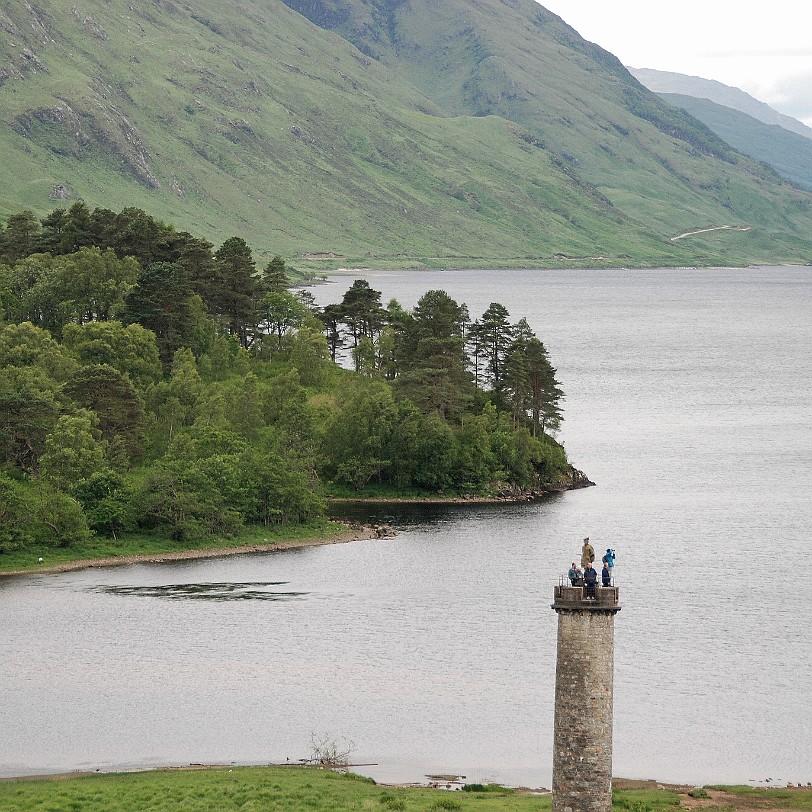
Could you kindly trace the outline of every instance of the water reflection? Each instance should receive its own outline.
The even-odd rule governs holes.
[[[369,502],[346,500],[333,500],[328,502],[328,511],[331,518],[352,523],[389,525],[399,531],[420,528],[440,527],[455,523],[461,519],[467,521],[472,518],[486,520],[494,519],[507,520],[530,514],[536,515],[540,508],[553,507],[557,501],[564,497],[564,493],[550,493],[520,503],[467,501],[449,502],[403,502],[393,501]]]
[[[131,596],[179,600],[234,601],[259,600],[264,601],[287,601],[299,599],[307,595],[307,592],[269,590],[270,587],[284,586],[288,582],[213,582],[141,586],[123,585],[98,585],[86,591],[121,596]]]

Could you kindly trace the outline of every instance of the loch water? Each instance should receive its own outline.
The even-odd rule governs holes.
[[[506,305],[514,321],[524,316],[548,348],[566,396],[561,438],[572,461],[598,485],[520,505],[344,506],[344,513],[390,523],[400,531],[395,537],[277,553],[0,579],[0,775],[211,762],[259,763],[308,757],[313,735],[351,745],[360,771],[381,780],[418,781],[435,772],[520,785],[550,786],[556,619],[550,605],[554,586],[589,534],[596,549],[616,548],[622,610],[615,618],[614,775],[692,783],[812,781],[812,581],[809,538],[812,526],[812,269],[803,267],[720,269],[379,273],[338,276],[314,291],[320,304],[338,300],[357,276],[408,308],[429,289],[444,289],[478,318],[491,301]]]

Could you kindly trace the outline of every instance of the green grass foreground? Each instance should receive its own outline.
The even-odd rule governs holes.
[[[451,792],[427,788],[381,786],[362,776],[301,767],[239,767],[190,770],[173,769],[132,773],[81,774],[42,778],[0,780],[0,812],[176,812],[231,812],[257,812],[267,810],[278,812],[429,812],[445,810],[464,812],[506,812],[545,811],[551,809],[551,796],[531,794],[525,791],[491,787],[485,792]],[[703,809],[746,810],[758,799],[758,807],[805,810],[812,808],[812,789],[757,789],[741,786],[712,787],[712,798]],[[623,782],[624,788],[613,791],[613,810],[637,812],[668,812],[688,800],[688,787],[651,788],[650,782]]]
[[[39,779],[23,779],[0,782],[0,812],[24,811],[63,812],[176,812],[216,812],[272,810],[282,812],[340,812],[354,810],[369,812],[428,812],[432,810],[473,810],[485,812],[508,809],[520,812],[551,809],[551,797],[522,794],[511,791],[474,793],[450,792],[424,788],[379,786],[367,778],[312,768],[251,768],[194,770],[166,770],[135,773],[86,775]]]
[[[213,536],[186,542],[175,541],[169,538],[145,534],[126,534],[114,539],[98,536],[65,548],[31,545],[23,549],[0,554],[0,573],[46,571],[77,563],[102,561],[109,565],[109,559],[119,559],[123,565],[135,559],[168,556],[188,553],[190,558],[197,552],[227,554],[231,551],[276,545],[289,546],[304,546],[320,544],[352,535],[347,525],[325,519],[299,524],[249,527],[234,537]]]

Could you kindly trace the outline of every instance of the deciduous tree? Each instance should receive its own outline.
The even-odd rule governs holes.
[[[106,364],[125,374],[138,386],[142,388],[161,379],[162,371],[155,333],[134,322],[126,326],[117,321],[99,321],[79,325],[75,324],[65,325],[61,344],[83,365]]]
[[[45,439],[44,450],[39,462],[39,471],[41,476],[61,490],[68,491],[73,484],[89,478],[92,474],[100,472],[106,468],[105,454],[106,446],[97,427],[98,419],[91,413],[81,410],[73,414],[60,416]]]
[[[57,383],[40,368],[27,366],[23,367],[10,366],[0,370],[0,458],[27,473],[36,473],[40,456],[44,449],[45,439],[59,416],[61,407]]]
[[[101,364],[82,367],[76,373],[64,386],[64,394],[78,405],[90,410],[97,416],[99,429],[106,440],[111,443],[118,437],[122,440],[131,459],[139,456],[143,449],[143,426],[144,414],[140,399],[132,383],[128,377],[109,365]]]

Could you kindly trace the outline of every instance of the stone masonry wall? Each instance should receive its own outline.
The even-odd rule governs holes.
[[[611,812],[612,738],[613,668],[614,650],[614,612],[564,609],[558,612],[558,627],[553,768],[553,812]]]

